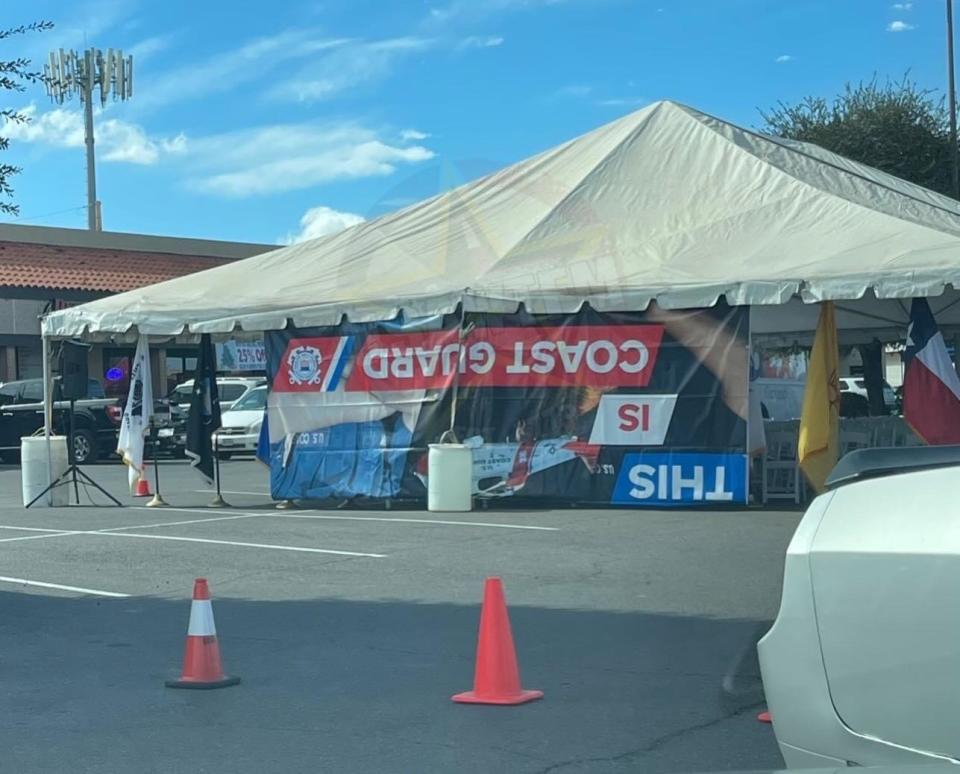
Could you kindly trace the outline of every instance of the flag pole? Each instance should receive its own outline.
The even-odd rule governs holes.
[[[153,498],[148,502],[146,507],[166,507],[169,505],[162,499],[160,488],[158,449],[158,432],[153,414],[151,414],[149,422],[152,447],[152,456],[155,478],[155,492]]]
[[[229,507],[229,503],[226,502],[222,496],[221,491],[220,454],[219,453],[219,432],[213,433],[214,449],[214,466],[215,472],[216,494],[215,498],[208,506],[213,508]]]

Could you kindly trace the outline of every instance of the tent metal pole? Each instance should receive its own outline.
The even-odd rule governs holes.
[[[954,44],[953,0],[946,0],[946,8],[948,83],[948,99],[952,192],[953,198],[960,198],[960,161],[958,157],[957,114],[955,79]]]
[[[52,373],[50,353],[50,342],[45,333],[42,337],[42,360],[44,423],[44,432],[47,461],[47,486],[54,480],[53,474],[52,455],[50,440],[52,432]],[[48,490],[46,498],[48,507],[52,507],[53,503],[52,490]],[[66,442],[71,443],[69,437]]]

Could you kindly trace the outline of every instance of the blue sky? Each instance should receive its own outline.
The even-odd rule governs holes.
[[[849,81],[909,74],[922,85],[941,89],[945,78],[943,0],[537,0],[277,0],[273,2],[170,0],[35,0],[4,13],[4,26],[50,18],[55,30],[0,43],[0,58],[26,54],[40,63],[51,47],[118,47],[135,54],[135,95],[127,104],[110,104],[97,116],[98,184],[105,229],[271,243],[314,235],[403,206],[571,138],[658,99],[672,99],[751,127],[761,123],[757,109],[809,95],[833,96]],[[55,107],[37,87],[22,95],[0,93],[4,106],[25,108],[34,119],[27,127],[1,128],[14,142],[0,159],[24,167],[14,182],[23,224],[86,227],[82,122],[77,101]]]

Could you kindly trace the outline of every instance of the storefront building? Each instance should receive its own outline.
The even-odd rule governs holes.
[[[268,251],[276,246],[268,245],[58,228],[0,224],[0,383],[41,377],[41,354],[40,315],[96,299],[211,268]],[[90,348],[88,370],[91,377],[101,382],[107,395],[125,394],[128,364],[134,350],[126,345],[98,344]],[[191,376],[196,364],[195,347],[173,345],[153,351],[154,388],[160,395]],[[235,343],[231,352],[235,360],[241,350],[245,361],[224,371],[251,373],[251,343]]]

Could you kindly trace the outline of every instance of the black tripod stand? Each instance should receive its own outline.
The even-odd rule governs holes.
[[[88,475],[75,463],[74,437],[75,429],[75,402],[72,398],[69,403],[69,433],[67,441],[68,467],[59,477],[52,482],[39,494],[27,504],[26,508],[29,508],[56,487],[72,483],[75,495],[75,504],[80,506],[79,485],[92,486],[104,495],[118,507],[122,507],[121,503]]]

